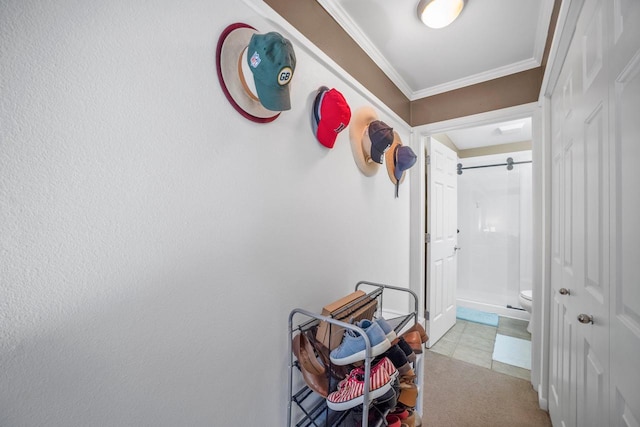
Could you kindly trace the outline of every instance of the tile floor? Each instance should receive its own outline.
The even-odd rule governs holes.
[[[491,369],[495,371],[523,379],[530,380],[530,370],[492,360],[495,339],[497,333],[531,341],[531,335],[526,331],[527,322],[522,320],[509,318],[500,316],[498,327],[488,326],[458,319],[455,326],[450,330],[429,350],[441,354]]]

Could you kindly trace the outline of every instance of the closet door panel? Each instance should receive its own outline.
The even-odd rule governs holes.
[[[604,0],[586,0],[576,31],[581,43],[577,48],[581,58],[581,90],[576,100],[575,115],[579,126],[575,131],[575,166],[577,173],[573,187],[576,203],[575,208],[583,213],[575,216],[576,248],[575,262],[576,266],[576,297],[573,303],[577,313],[576,333],[577,345],[577,391],[577,424],[582,427],[607,425],[609,414],[609,293],[608,256],[609,234],[608,230],[609,198],[603,188],[608,188],[609,160],[608,50],[607,50],[610,9]]]
[[[614,0],[614,43],[611,52],[611,75],[610,92],[611,124],[612,154],[610,163],[612,168],[610,191],[612,196],[611,213],[611,281],[612,285],[611,312],[611,416],[610,425],[623,426],[640,426],[640,370],[637,365],[640,351],[640,221],[640,110],[640,9],[640,2],[633,0]]]

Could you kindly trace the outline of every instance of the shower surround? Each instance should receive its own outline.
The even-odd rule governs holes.
[[[487,311],[510,317],[528,319],[528,313],[521,310],[518,300],[520,290],[532,289],[532,172],[531,163],[513,164],[512,170],[508,170],[506,165],[462,170],[462,174],[458,176],[458,246],[462,249],[458,251],[457,270],[457,305]],[[519,152],[459,159],[463,168],[507,163],[507,158],[512,158],[513,162],[531,161],[531,151]]]

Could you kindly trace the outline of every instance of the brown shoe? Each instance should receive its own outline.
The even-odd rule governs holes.
[[[303,333],[299,333],[293,338],[292,345],[293,352],[298,360],[301,373],[306,384],[314,391],[326,398],[328,395],[328,378],[325,372],[324,366],[319,363],[316,358],[312,348]]]
[[[410,415],[404,420],[403,421],[404,424],[403,427],[405,426],[410,427],[416,427],[416,418],[417,420],[416,412],[414,411],[410,411]]]
[[[423,342],[419,332],[414,330],[415,331],[409,331],[403,334],[402,337],[411,348],[415,354],[420,354],[423,352],[422,348]]]
[[[423,344],[427,342],[429,338],[425,330],[421,324],[417,323],[412,326],[412,327],[408,329],[405,333],[416,331],[419,333],[421,341]]]
[[[400,393],[397,401],[406,407],[411,408],[415,408],[417,401],[418,391],[417,384],[400,383]]]

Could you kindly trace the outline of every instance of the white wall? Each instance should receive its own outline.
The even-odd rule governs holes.
[[[309,127],[309,107],[317,87],[323,84],[343,91],[353,110],[371,102],[294,41],[299,64],[292,82],[292,109],[268,125],[246,121],[226,102],[215,73],[215,47],[221,31],[232,22],[245,22],[265,32],[275,28],[243,3],[196,0],[173,2],[0,0],[1,97],[0,104],[0,426],[285,425],[287,397],[287,316],[294,306],[313,310],[349,292],[360,279],[406,286],[409,280],[409,181],[404,183],[397,200],[384,168],[373,178],[365,178],[355,166],[345,130],[331,152],[316,143]],[[405,142],[410,138],[406,125],[382,110],[379,117],[396,128]]]

